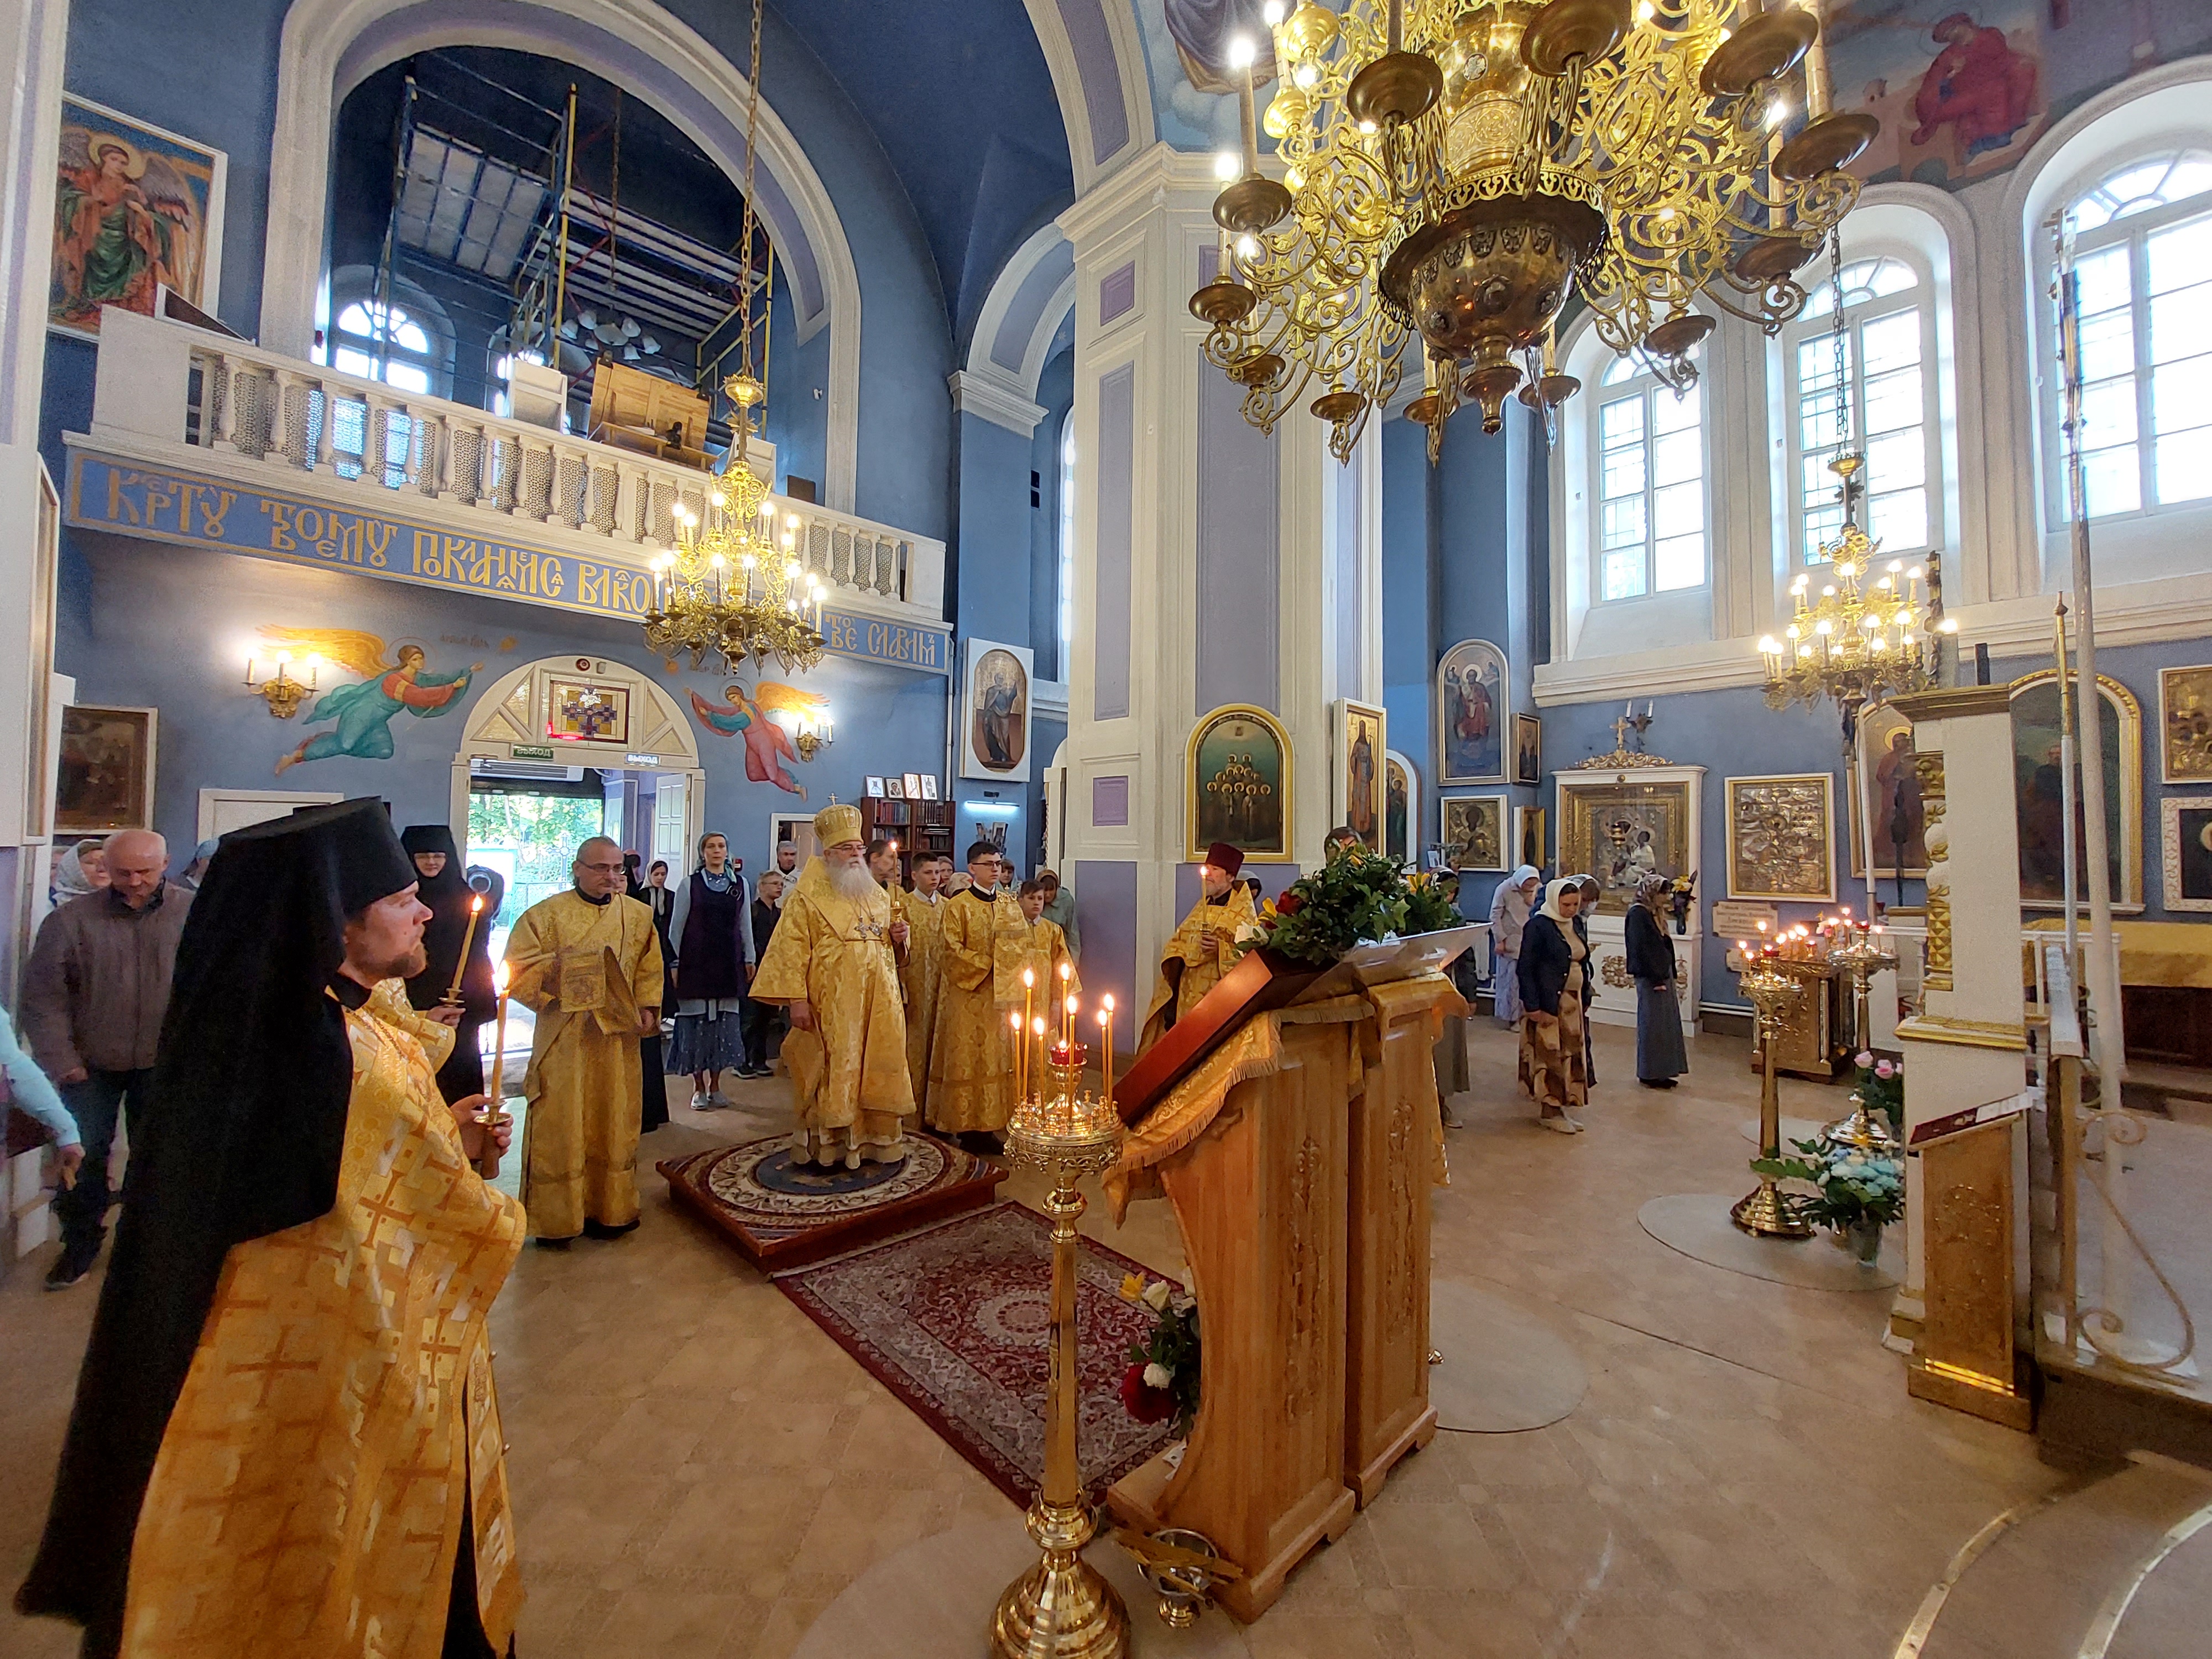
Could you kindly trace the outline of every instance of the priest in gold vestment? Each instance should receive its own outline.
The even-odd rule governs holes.
[[[1012,1115],[1013,1096],[1008,1017],[1022,1013],[1027,928],[1015,896],[1002,883],[1003,862],[994,844],[978,840],[968,850],[969,885],[945,903],[943,959],[930,1060],[927,1121],[944,1133],[999,1134]],[[1034,1000],[1036,1014],[1046,1015],[1051,994],[1040,984]]]
[[[1256,925],[1257,917],[1248,890],[1235,879],[1243,861],[1241,851],[1227,842],[1213,843],[1201,868],[1202,895],[1164,948],[1155,987],[1141,1032],[1139,1052],[1147,1048],[1194,1007],[1237,960],[1238,936]]]
[[[912,890],[896,896],[911,935],[901,974],[906,1004],[908,1066],[917,1108],[926,1115],[932,1039],[939,1002],[944,955],[944,924],[947,902],[943,889],[951,872],[949,854],[923,854],[914,863]]]
[[[797,1123],[792,1146],[795,1161],[856,1168],[866,1160],[891,1161],[903,1156],[902,1137],[915,1103],[907,1066],[907,1031],[895,950],[909,931],[866,862],[860,813],[853,805],[833,804],[815,816],[814,830],[823,852],[809,860],[784,908],[749,993],[756,1001],[786,1005],[792,1022],[781,1051],[793,1082]]]
[[[640,1039],[659,1030],[664,967],[652,909],[627,894],[623,850],[611,839],[593,836],[580,848],[573,866],[574,889],[532,905],[517,921],[506,945],[512,995],[537,1015],[526,1078],[521,1193],[532,1236],[545,1242],[613,1237],[635,1227],[640,1218],[635,1173],[643,1103]]]
[[[46,1534],[16,1607],[79,1621],[93,1659],[489,1659],[508,1652],[521,1595],[485,1320],[523,1241],[521,1207],[477,1176],[480,1095],[446,1104],[434,1079],[453,1035],[439,1019],[408,1010],[402,980],[423,968],[416,873],[377,799],[308,809],[227,836],[210,864],[182,942],[156,1079],[169,1109],[144,1125],[124,1216],[82,1372]]]

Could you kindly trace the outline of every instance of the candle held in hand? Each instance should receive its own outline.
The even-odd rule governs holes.
[[[442,1001],[449,1006],[460,1004],[462,984],[476,929],[483,907],[483,895],[477,894],[471,897],[469,919],[450,986]]]

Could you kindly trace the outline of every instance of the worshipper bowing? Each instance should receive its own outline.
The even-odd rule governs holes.
[[[944,951],[930,1059],[927,1121],[943,1133],[978,1137],[972,1144],[994,1150],[1012,1115],[1013,1098],[1009,1017],[1024,1012],[1022,975],[1027,929],[1016,897],[1003,884],[1006,863],[994,843],[979,839],[967,849],[968,886],[946,902],[943,923]],[[1031,998],[1038,1013],[1044,997]]]
[[[83,1164],[75,1183],[58,1192],[52,1205],[64,1243],[46,1279],[48,1290],[69,1289],[88,1274],[102,1247],[110,1200],[109,1163],[118,1121],[125,1123],[130,1144],[141,1147],[156,1093],[155,1066],[181,938],[195,895],[166,880],[167,848],[162,836],[147,830],[125,830],[108,837],[100,853],[105,883],[67,901],[43,921],[26,968],[21,1002],[23,1043],[60,1093],[82,1137]]]
[[[522,1206],[482,1180],[473,1163],[486,1144],[475,1100],[447,1104],[434,1079],[451,1030],[407,1009],[400,981],[423,965],[415,871],[379,799],[317,806],[228,835],[210,867],[179,949],[174,1008],[156,1070],[163,1111],[132,1126],[140,1157],[85,1355],[42,1543],[16,1607],[85,1626],[82,1653],[102,1659],[123,1651],[269,1659],[368,1652],[420,1656],[507,1655],[522,1595],[485,1321],[523,1241]]]
[[[768,1053],[769,1039],[786,1025],[783,1012],[779,1005],[763,1002],[751,994],[750,987],[740,1013],[744,1059],[737,1074],[742,1078],[763,1079],[774,1075]],[[781,919],[787,879],[780,871],[771,870],[761,876],[750,910],[752,934],[757,950],[763,960]]]
[[[1542,886],[1540,874],[1534,866],[1524,864],[1516,868],[1494,890],[1489,915],[1490,939],[1493,953],[1493,1012],[1497,1020],[1509,1030],[1516,1028],[1522,1012],[1518,968],[1523,930],[1535,906]]]
[[[1688,1070],[1675,985],[1678,964],[1661,918],[1673,886],[1668,877],[1650,874],[1640,881],[1625,924],[1626,968],[1637,985],[1637,1071],[1639,1083],[1650,1088],[1672,1089],[1678,1076]]]
[[[906,1121],[915,1110],[906,1062],[906,1031],[892,934],[900,928],[890,896],[868,867],[859,810],[833,802],[812,820],[820,854],[810,860],[785,906],[752,988],[756,1000],[785,1005],[792,1024],[782,1050],[793,1085],[796,1122],[791,1145],[794,1161],[856,1169],[865,1161],[892,1162],[902,1157]]]
[[[727,840],[720,832],[708,831],[698,842],[698,866],[675,895],[667,933],[677,947],[671,963],[677,1006],[675,1036],[668,1065],[678,1074],[690,1074],[696,1086],[690,1106],[696,1111],[720,1109],[732,1104],[719,1087],[721,1071],[732,1070],[746,1076],[742,1001],[757,963],[746,882],[729,859]]]
[[[1033,878],[1020,884],[1017,897],[1025,924],[1025,964],[1032,970],[1042,1004],[1052,1014],[1059,1012],[1062,998],[1080,992],[1080,983],[1066,940],[1057,925],[1042,915],[1048,895],[1044,882]],[[1063,963],[1068,970],[1064,984],[1060,975]]]
[[[579,1233],[607,1239],[638,1225],[635,1160],[641,1128],[641,1037],[658,1033],[664,981],[662,958],[648,908],[624,894],[621,848],[604,836],[585,841],[572,863],[572,890],[547,897],[522,913],[507,942],[511,994],[535,1014],[532,1052],[522,1091],[527,1102],[520,1184],[531,1234],[543,1244],[563,1248]]]
[[[1202,893],[1163,949],[1154,988],[1141,1030],[1139,1051],[1151,1046],[1196,1005],[1237,960],[1239,936],[1257,925],[1249,892],[1236,879],[1243,863],[1243,852],[1227,842],[1212,843],[1200,871]]]
[[[1589,1084],[1584,1034],[1588,946],[1574,923],[1583,898],[1578,877],[1560,877],[1548,884],[1544,902],[1523,928],[1518,968],[1524,1011],[1519,1057],[1519,1080],[1539,1106],[1542,1127],[1565,1133],[1579,1133],[1584,1126],[1571,1109],[1586,1104]]]
[[[939,1006],[945,953],[945,885],[952,870],[949,854],[923,854],[914,861],[912,890],[902,896],[904,916],[910,932],[905,957],[900,967],[905,999],[908,1034],[908,1065],[918,1109],[927,1115],[932,1038]]]
[[[408,1001],[418,1012],[438,1009],[458,979],[461,1000],[450,1054],[439,1069],[437,1082],[448,1102],[483,1092],[484,1084],[480,1028],[496,1013],[496,994],[490,957],[490,935],[495,910],[488,903],[472,916],[471,903],[482,897],[465,877],[452,831],[445,823],[409,826],[400,836],[418,877],[417,899],[433,913],[422,933],[427,969],[407,981]]]

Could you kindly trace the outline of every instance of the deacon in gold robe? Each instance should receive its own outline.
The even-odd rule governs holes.
[[[664,968],[653,912],[645,903],[627,896],[623,852],[614,840],[593,836],[580,846],[572,867],[574,890],[550,896],[522,913],[507,943],[511,994],[537,1016],[523,1092],[526,1100],[521,1190],[532,1235],[543,1242],[566,1242],[579,1234],[610,1238],[636,1227],[640,1215],[635,1174],[643,1100],[640,1039],[659,1030]]]
[[[409,1010],[403,980],[424,969],[416,874],[378,799],[314,808],[228,836],[210,863],[183,939],[158,1080],[173,1111],[149,1122],[82,1371],[46,1535],[17,1607],[81,1622],[92,1659],[428,1659],[507,1653],[522,1595],[485,1321],[523,1242],[522,1208],[478,1176],[481,1094],[446,1103],[434,1079],[453,1037],[441,1018]]]
[[[1164,948],[1154,990],[1141,1032],[1139,1052],[1148,1048],[1193,1008],[1237,961],[1239,935],[1257,925],[1249,891],[1235,879],[1243,861],[1241,851],[1227,842],[1213,843],[1201,868],[1203,894]]]
[[[1048,1024],[1056,1030],[1059,1015],[1066,997],[1080,993],[1080,981],[1064,933],[1058,925],[1042,915],[1048,896],[1047,884],[1040,878],[1022,883],[1017,897],[1025,925],[1024,936],[1024,965],[1032,971],[1040,998],[1048,1006]],[[1065,981],[1060,976],[1063,964],[1067,971]]]
[[[927,1121],[944,1133],[999,1135],[1011,1119],[1013,1104],[1010,1017],[1023,1013],[1027,928],[1014,895],[1001,884],[1002,860],[994,844],[978,840],[968,850],[969,885],[945,903],[943,957],[930,1060]],[[1036,1016],[1046,1015],[1051,994],[1040,984],[1032,1000]]]
[[[864,1160],[891,1161],[903,1156],[902,1137],[915,1103],[906,1064],[907,1032],[896,955],[910,931],[867,863],[859,810],[833,802],[812,821],[821,854],[810,860],[789,897],[749,993],[756,1001],[786,1005],[792,1024],[781,1050],[793,1080],[797,1122],[792,1143],[794,1160],[857,1169]]]
[[[917,1107],[926,1114],[932,1037],[937,1012],[944,957],[945,923],[947,904],[943,888],[952,870],[949,854],[918,855],[913,868],[913,890],[897,896],[910,933],[901,975],[906,1002],[908,1066]]]

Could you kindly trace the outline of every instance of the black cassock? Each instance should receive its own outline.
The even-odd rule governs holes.
[[[451,1054],[435,1077],[443,1098],[449,1103],[484,1091],[485,1079],[480,1046],[480,1028],[496,1015],[496,998],[490,954],[490,934],[504,890],[495,872],[478,872],[487,888],[480,891],[464,872],[450,828],[441,823],[407,827],[400,838],[409,854],[443,853],[447,861],[437,877],[419,878],[417,897],[434,912],[423,932],[427,969],[406,981],[410,1006],[423,1012],[439,1007],[452,986],[465,936],[469,939],[467,966],[461,977],[462,1014]],[[471,935],[470,922],[471,901],[480,897],[483,903]]]

